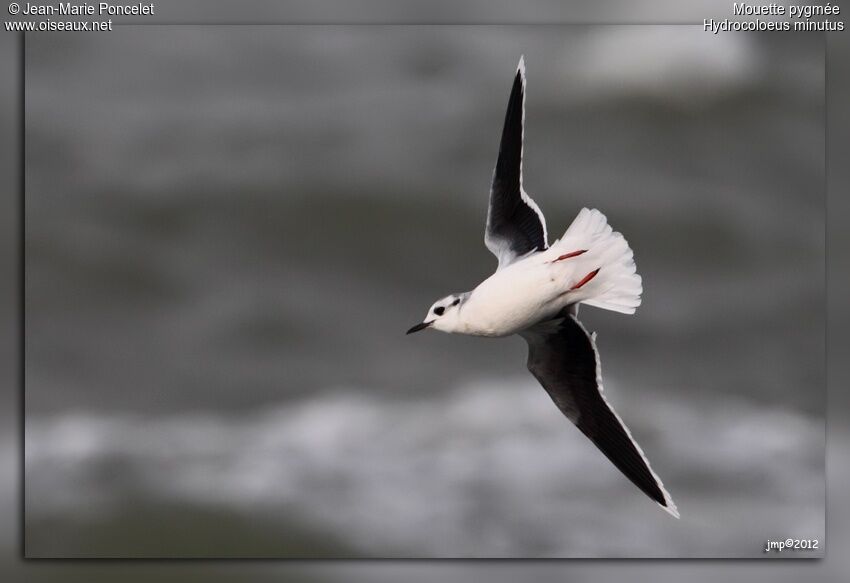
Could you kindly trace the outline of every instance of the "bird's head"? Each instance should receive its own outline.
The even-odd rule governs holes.
[[[465,298],[465,294],[452,294],[437,301],[431,306],[422,322],[414,326],[407,331],[407,335],[430,327],[445,332],[453,332],[458,328],[460,320],[460,309]]]

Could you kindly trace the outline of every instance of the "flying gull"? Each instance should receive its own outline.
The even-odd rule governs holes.
[[[408,334],[429,328],[449,333],[496,337],[520,334],[528,343],[527,367],[545,389],[561,412],[578,427],[627,478],[675,518],[680,517],[675,505],[628,429],[603,395],[600,361],[593,334],[589,334],[577,317],[580,304],[632,315],[641,302],[642,285],[629,245],[621,234],[612,230],[602,212],[583,208],[561,238],[549,245],[544,215],[523,187],[522,164],[525,105],[525,64],[521,57],[510,95],[491,189],[484,244],[498,259],[497,271],[470,292],[452,294],[435,302],[422,322],[408,330]]]

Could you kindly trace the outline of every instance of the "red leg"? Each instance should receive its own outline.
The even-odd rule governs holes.
[[[549,262],[552,263],[563,260],[578,256],[588,251],[585,249],[583,250],[579,250],[565,254],[560,256],[556,259]]]
[[[580,288],[593,279],[597,275],[601,268],[597,268],[597,269],[589,273],[581,280],[577,284],[572,287],[570,291],[576,290]]]

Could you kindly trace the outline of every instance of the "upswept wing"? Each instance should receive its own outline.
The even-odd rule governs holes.
[[[522,188],[522,164],[524,125],[525,71],[524,60],[521,59],[514,80],[509,100],[490,195],[484,243],[499,261],[498,269],[502,269],[517,259],[531,252],[545,250],[548,246],[545,218],[537,205]]]

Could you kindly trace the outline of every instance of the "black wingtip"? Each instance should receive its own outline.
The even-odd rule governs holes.
[[[662,502],[655,501],[661,508],[675,519],[680,519],[680,514],[675,504],[669,497]]]
[[[516,89],[523,93],[525,88],[526,82],[526,69],[524,55],[521,55],[517,66],[514,84]]]
[[[501,186],[518,194],[521,184],[521,170],[524,115],[525,74],[524,59],[521,57],[508,99],[494,179],[499,182]]]

